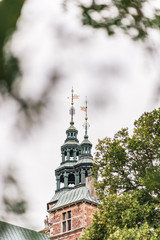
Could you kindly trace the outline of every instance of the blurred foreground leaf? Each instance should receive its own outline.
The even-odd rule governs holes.
[[[2,0],[0,3],[0,91],[3,92],[7,91],[10,92],[12,91],[13,84],[17,75],[21,72],[19,72],[18,64],[18,60],[12,56],[8,49],[4,49],[7,48],[6,44],[10,39],[12,35],[16,28],[16,24],[18,19],[20,15],[22,6],[23,6],[24,0]]]
[[[84,25],[88,25],[94,28],[99,29],[105,29],[108,35],[112,35],[116,34],[120,29],[126,34],[130,36],[134,40],[145,40],[148,35],[149,29],[160,29],[160,9],[153,6],[151,1],[145,0],[117,0],[105,1],[92,0],[91,3],[85,2],[81,4],[82,14],[82,20]]]
[[[2,193],[2,206],[3,208],[0,214],[0,216],[3,220],[8,221],[12,215],[21,215],[25,213],[27,209],[27,201],[25,197],[25,195],[19,180],[18,178],[18,174],[17,169],[13,166],[9,166],[6,170],[3,176]]]

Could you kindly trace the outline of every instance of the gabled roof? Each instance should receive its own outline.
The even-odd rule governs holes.
[[[0,240],[48,240],[49,238],[50,237],[45,234],[42,234],[32,230],[24,228],[10,224],[9,224],[5,222],[0,221]]]
[[[55,205],[49,210],[47,211],[50,212],[55,211],[55,210],[60,208],[66,206],[70,205],[74,203],[83,201],[88,202],[92,204],[98,204],[98,202],[92,199],[90,195],[89,190],[88,188],[84,186],[85,187],[81,187],[70,190],[66,192],[59,197],[59,199]]]

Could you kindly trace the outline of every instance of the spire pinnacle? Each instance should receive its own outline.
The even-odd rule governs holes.
[[[74,123],[73,117],[75,114],[75,108],[73,107],[74,103],[74,99],[79,99],[79,95],[75,94],[74,93],[73,87],[72,86],[71,95],[71,106],[70,110],[71,120],[70,124],[73,125]]]
[[[84,122],[83,126],[85,129],[85,134],[84,138],[87,139],[88,139],[88,129],[90,126],[88,122],[88,103],[87,98],[86,96],[85,107],[81,107],[81,110],[84,111],[85,111],[85,124]]]

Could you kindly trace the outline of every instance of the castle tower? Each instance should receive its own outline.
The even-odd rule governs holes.
[[[70,112],[71,116],[71,120],[69,128],[66,131],[66,139],[61,147],[61,152],[62,158],[60,166],[55,170],[57,185],[55,193],[53,197],[47,205],[47,209],[49,214],[50,236],[50,239],[65,240],[77,240],[83,232],[83,229],[87,227],[91,224],[93,211],[97,208],[97,202],[90,192],[89,188],[89,184],[86,184],[86,179],[90,175],[90,171],[92,167],[92,162],[93,158],[91,152],[92,145],[88,138],[87,130],[89,126],[87,120],[87,100],[86,105],[83,109],[86,113],[84,128],[85,126],[85,132],[84,139],[80,145],[77,138],[78,132],[74,125],[73,116],[75,112],[73,105],[74,104],[73,100],[78,95],[73,95],[73,91],[72,89],[71,106]]]

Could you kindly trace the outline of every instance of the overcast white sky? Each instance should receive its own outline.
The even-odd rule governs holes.
[[[48,86],[51,74],[57,71],[62,75],[60,79],[50,94],[49,103],[40,122],[31,129],[21,125],[21,128],[16,128],[17,124],[17,118],[18,106],[15,102],[8,98],[4,99],[0,99],[0,138],[1,150],[0,157],[2,170],[7,167],[7,163],[15,165],[18,170],[17,174],[26,197],[29,201],[28,220],[24,221],[18,217],[11,217],[9,220],[11,223],[38,230],[44,227],[43,221],[46,214],[46,203],[51,199],[54,194],[56,184],[54,172],[61,162],[61,155],[60,148],[65,139],[65,131],[69,126],[70,118],[69,114],[70,102],[67,98],[71,93],[71,89],[73,85],[76,94],[80,95],[80,99],[75,102],[76,113],[75,118],[75,125],[79,132],[79,140],[82,141],[84,133],[83,125],[84,121],[84,113],[80,111],[80,106],[84,105],[85,97],[88,96],[89,105],[88,108],[89,122],[90,124],[89,135],[90,140],[93,144],[93,152],[98,139],[101,139],[107,136],[112,137],[114,133],[124,127],[129,127],[131,133],[133,126],[133,122],[145,111],[149,111],[159,106],[159,100],[155,95],[159,81],[160,37],[155,31],[151,32],[151,39],[150,43],[157,50],[152,54],[146,51],[144,45],[140,43],[134,43],[120,32],[117,37],[111,38],[107,37],[106,33],[102,31],[96,31],[87,27],[82,26],[80,19],[80,10],[73,5],[72,0],[68,7],[68,12],[64,11],[60,0],[27,0],[22,12],[22,15],[18,25],[18,30],[12,42],[12,48],[15,54],[21,61],[21,68],[24,75],[21,85],[21,96],[34,100],[38,100],[46,87]]]

